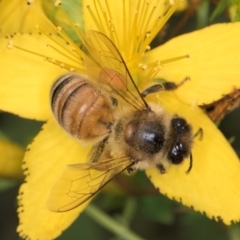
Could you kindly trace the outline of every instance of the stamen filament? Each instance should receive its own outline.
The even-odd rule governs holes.
[[[70,37],[63,31],[62,30],[61,28],[57,27],[58,29],[58,31],[57,31],[62,38],[67,42],[71,44],[72,46],[76,46],[76,45]],[[80,56],[82,55],[82,51],[77,47],[75,49],[77,54]]]
[[[55,33],[56,31],[56,27],[49,19],[44,16],[42,12],[41,12],[37,9],[34,6],[33,9],[44,21],[48,23],[48,25],[52,28]],[[72,46],[76,46],[76,45],[72,40],[65,32],[61,31],[61,29],[62,28],[58,27],[58,31],[57,31],[62,38],[67,42],[71,44]],[[60,41],[55,40],[54,38],[41,29],[42,33],[43,33],[49,38],[59,45],[60,46],[66,50],[69,51],[69,49],[68,49],[61,44]],[[74,49],[74,53],[78,54],[78,56],[81,56],[82,54],[81,50],[77,47]],[[64,10],[63,12],[65,12]],[[71,20],[70,21],[71,23]]]
[[[181,60],[187,58],[191,57],[188,55],[182,55],[184,56],[180,56],[176,57],[163,60],[160,61],[161,65],[167,64],[175,61]]]
[[[99,31],[104,32],[102,33],[106,33],[106,32],[103,26],[104,26],[102,22],[102,20],[99,15],[99,13],[97,9],[98,9],[96,5],[96,0],[94,0],[95,8],[97,11],[98,17],[98,21],[92,11],[90,6],[88,4],[87,9],[88,9],[90,14],[92,18],[92,19],[96,25]]]
[[[41,34],[42,33],[48,38],[55,43],[60,47],[66,51],[66,49],[68,53],[70,51],[65,47],[67,46],[64,46],[59,40],[61,39],[56,39],[53,37],[52,36],[52,35],[47,34],[44,30],[37,26],[36,25],[36,29],[39,30],[40,30]],[[77,60],[79,60],[79,56],[74,54],[73,56],[76,57]],[[66,56],[70,58],[70,56],[67,56],[66,54]],[[72,55],[71,53],[70,55]]]
[[[63,68],[64,68],[69,71],[72,71],[72,69],[76,69],[81,72],[85,72],[85,68],[83,68],[75,67],[66,63],[58,61],[59,60],[54,60],[54,59],[45,55],[35,52],[32,51],[18,46],[14,44],[13,47],[22,51],[25,51],[26,52],[40,57],[47,61],[57,65]],[[79,66],[81,66],[80,64]]]
[[[107,14],[106,11],[102,5],[100,1],[98,1],[98,3],[100,7],[101,11],[105,24],[105,26],[108,26],[108,22],[106,14]],[[107,34],[106,33],[108,33],[108,31],[104,31],[105,33],[106,35],[109,35]],[[104,22],[103,25],[104,27]]]
[[[107,11],[103,11],[104,14],[102,15],[105,17],[106,25],[109,23],[109,34],[112,41],[116,43],[115,44],[118,48],[122,47],[120,45],[119,39],[117,35],[117,32],[115,31],[115,27],[112,21],[112,19],[113,19],[110,11],[109,6],[106,0],[105,0],[106,8],[107,6]],[[107,12],[109,16],[109,21],[107,19]],[[113,28],[110,27],[112,26]]]
[[[154,35],[155,37],[156,35],[163,27],[166,23],[168,20],[176,10],[178,6],[180,1],[176,1],[173,5],[170,5],[170,9],[167,9],[162,20],[163,21],[157,21],[161,19],[159,17],[156,22],[157,23],[159,22],[158,26],[156,23],[157,26],[153,28],[151,36],[145,44],[148,45],[150,44],[153,39]]]
[[[47,46],[52,48],[53,49],[57,52],[69,59],[76,63],[77,64],[84,64],[82,63],[81,62],[81,61],[79,57],[77,58],[75,59],[68,55],[62,51],[61,51],[55,47],[50,44],[47,44]],[[73,55],[74,57],[76,56],[74,55]],[[75,60],[77,59],[77,61]]]
[[[148,2],[145,3],[145,0],[144,1],[142,5],[142,10],[141,8],[139,12],[142,14],[140,14],[140,18],[138,23],[137,25],[137,29],[142,29],[143,24],[144,20],[144,16],[145,17],[147,13],[148,7]],[[142,36],[139,36],[139,40],[140,39],[142,39]],[[144,5],[147,5],[147,6],[144,10]],[[139,35],[139,33],[137,34]],[[145,34],[144,32],[143,34]]]
[[[130,35],[129,34],[128,28],[126,23],[128,22],[128,23],[130,27],[130,24],[128,16],[126,13],[126,4],[125,0],[123,0],[123,14],[122,18],[123,22],[123,32],[125,32],[126,33],[127,41]],[[127,51],[126,46],[127,48],[127,44],[122,44],[124,45],[120,47],[122,47],[124,52],[126,53]]]
[[[68,21],[70,25],[78,37],[81,42],[82,42],[83,36],[84,35],[82,29],[80,28],[79,27],[76,31],[76,26],[77,24],[72,21],[69,16],[65,11],[63,8],[61,8],[63,13]]]
[[[153,75],[154,68],[151,68],[151,69],[148,73],[146,77],[144,77],[144,83],[147,83],[149,82],[154,78],[152,77]]]
[[[50,58],[46,58],[46,62],[47,61],[51,63],[61,67],[61,68],[65,68],[67,70],[72,72],[77,70],[77,72],[85,73],[85,68],[79,68],[79,65],[78,67],[70,65],[66,63],[61,61],[61,62],[57,60]]]
[[[149,25],[147,24],[150,23],[152,16],[154,16],[154,11],[156,10],[156,6],[153,6],[152,10],[149,14],[148,18],[145,22],[145,26],[143,26],[144,31],[142,32],[146,33],[148,33],[146,32],[150,29],[147,29]]]
[[[132,29],[131,29],[133,33],[132,33],[129,33],[129,41],[127,42],[130,42],[130,46],[129,51],[126,52],[128,52],[127,59],[131,59],[130,55],[131,56],[132,56],[134,51],[136,51],[136,47],[138,44],[137,26],[139,12],[140,2],[142,1],[138,1],[138,4],[134,18],[133,25],[132,24]],[[136,39],[136,43],[133,43],[135,42],[130,40],[131,38],[131,34],[132,34],[133,38]]]

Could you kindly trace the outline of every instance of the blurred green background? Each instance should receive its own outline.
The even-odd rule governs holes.
[[[240,240],[240,224],[235,224],[230,227],[209,219],[205,216],[191,210],[174,201],[168,199],[157,192],[146,177],[144,173],[139,172],[133,177],[120,176],[95,198],[90,206],[57,240],[75,240],[79,239],[90,240],[112,240],[123,239],[101,224],[102,222],[96,217],[109,218],[115,224],[121,226],[123,225],[142,239],[187,240],[210,240],[214,239],[223,240]],[[164,32],[160,33],[153,43],[153,47],[165,42],[171,38],[184,33],[193,31],[218,22],[227,22],[231,21],[228,9],[234,2],[224,0],[220,1],[202,1],[191,1],[185,10],[176,14],[170,19]],[[16,211],[17,207],[17,198],[18,189],[21,183],[12,180],[0,179],[0,239],[5,240],[14,240],[19,238],[16,232],[16,228],[18,224],[18,220]],[[20,118],[16,116],[6,113],[0,113],[0,137],[5,137],[19,144],[24,148],[29,144],[39,131],[43,123]],[[240,109],[238,108],[223,118],[219,126],[223,133],[227,139],[234,137],[235,139],[232,145],[237,152],[240,152]],[[235,20],[238,20],[239,13],[236,11]],[[240,1],[235,1],[238,5]],[[118,189],[113,192],[112,189]]]

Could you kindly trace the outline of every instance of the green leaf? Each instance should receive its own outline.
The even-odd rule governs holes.
[[[217,6],[213,13],[212,14],[210,18],[210,21],[213,21],[217,16],[221,14],[224,10],[232,5],[230,0],[220,0],[220,1]]]
[[[208,20],[209,22],[208,16],[209,14],[210,2],[205,0],[203,1],[202,1],[197,9],[196,13],[197,21],[197,29],[200,29],[208,25]]]
[[[83,22],[82,13],[82,1],[74,0],[62,0],[62,4],[59,6],[54,6],[55,0],[50,0],[52,1],[42,1],[43,7],[44,10],[48,18],[57,26],[61,26],[63,29],[71,39],[75,42],[79,42],[79,38],[74,30],[74,24],[78,23],[82,30],[84,26]]]
[[[1,179],[0,180],[0,192],[6,191],[8,189],[14,187],[12,186],[16,186],[17,182],[13,180]]]
[[[209,219],[205,216],[193,211],[189,212],[187,213],[189,214],[184,214],[180,215],[179,221],[180,225],[179,228],[181,229],[180,236],[181,234],[181,239],[186,239],[203,240],[201,239],[208,240],[216,239],[219,240],[230,240],[228,237],[227,228],[224,224],[220,222],[218,223]]]
[[[173,202],[165,197],[166,196],[159,195],[155,195],[157,196],[146,196],[139,198],[140,204],[140,208],[144,215],[148,218],[152,220],[160,223],[169,224],[173,223],[174,219],[174,215],[172,209]]]

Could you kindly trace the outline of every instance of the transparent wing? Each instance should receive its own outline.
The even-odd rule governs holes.
[[[77,207],[93,197],[95,195],[110,181],[117,175],[133,165],[133,162],[127,157],[123,157],[121,158],[110,159],[103,162],[99,162],[83,164],[76,164],[67,166],[65,170],[52,189],[47,203],[47,207],[50,211],[59,212],[63,212],[71,210]]]
[[[148,105],[140,94],[140,93],[132,78],[124,60],[120,53],[112,41],[108,37],[101,33],[96,31],[89,31],[87,34],[83,44],[83,50],[85,54],[83,57],[89,77],[89,81],[109,94],[118,99],[122,99],[126,102],[131,105],[136,109],[142,110],[148,108]]]

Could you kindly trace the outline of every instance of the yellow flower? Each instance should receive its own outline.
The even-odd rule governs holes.
[[[195,139],[193,149],[193,168],[190,173],[185,174],[189,164],[187,160],[180,166],[172,166],[168,173],[161,175],[157,169],[150,169],[146,171],[147,175],[160,192],[197,210],[206,213],[210,218],[220,219],[227,224],[240,220],[239,200],[240,196],[240,167],[238,159],[231,147],[216,127],[197,105],[211,103],[236,88],[240,88],[240,74],[239,70],[240,56],[237,50],[240,46],[240,23],[221,24],[178,37],[155,49],[146,52],[150,43],[175,10],[181,1],[164,0],[149,3],[148,1],[96,1],[86,0],[82,2],[83,9],[84,31],[79,27],[76,33],[81,37],[83,33],[91,29],[97,30],[107,35],[115,44],[123,56],[129,69],[141,91],[148,85],[152,84],[153,79],[161,78],[179,83],[188,75],[191,79],[174,92],[164,92],[150,98],[171,112],[185,118],[192,124],[194,133],[203,128],[203,137],[202,141]],[[25,156],[26,182],[21,187],[19,197],[19,210],[20,224],[18,229],[20,235],[33,239],[52,239],[61,234],[85,208],[87,203],[71,211],[64,213],[58,213],[50,212],[46,207],[46,202],[52,187],[67,165],[86,162],[89,148],[82,146],[63,131],[54,119],[50,107],[49,93],[52,85],[58,76],[74,69],[76,72],[85,73],[84,64],[81,57],[81,50],[72,39],[59,28],[54,26],[37,8],[31,9],[34,13],[30,22],[26,22],[27,25],[37,25],[36,32],[21,34],[17,33],[14,37],[8,36],[8,47],[13,50],[6,49],[7,41],[1,38],[0,72],[1,70],[0,109],[14,113],[23,117],[46,121],[42,130],[29,146]],[[68,16],[62,13],[64,17],[68,20]],[[76,28],[77,24],[71,27]]]

